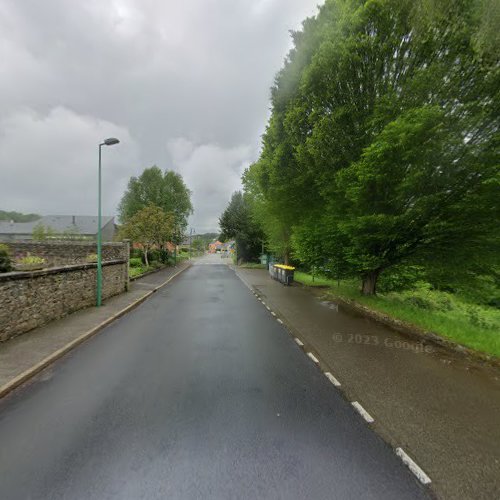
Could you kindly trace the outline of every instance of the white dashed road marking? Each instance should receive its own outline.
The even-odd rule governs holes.
[[[294,338],[295,342],[301,347],[304,346],[303,342],[299,339],[298,338]]]
[[[319,361],[312,353],[308,352],[307,354],[310,359],[312,359],[315,364],[319,363]]]
[[[326,372],[325,375],[329,380],[329,381],[337,387],[340,387],[341,385],[339,381],[329,372]]]
[[[368,423],[372,423],[375,421],[374,420],[368,412],[356,401],[354,402],[352,402],[353,407],[357,410]]]
[[[402,448],[398,448],[394,451],[396,451],[396,455],[400,457],[404,464],[408,466],[408,467],[419,480],[423,484],[427,484],[431,483],[431,480],[427,474],[407,455]]]

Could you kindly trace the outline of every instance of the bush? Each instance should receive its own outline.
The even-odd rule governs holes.
[[[135,268],[142,267],[142,261],[141,257],[132,257],[134,258],[130,258],[129,263],[130,267]]]
[[[165,264],[167,264],[169,259],[169,253],[168,251],[164,249],[160,249],[159,251],[160,255],[160,261]]]
[[[8,272],[12,271],[12,263],[11,261],[8,247],[6,245],[0,244],[0,273]]]
[[[432,300],[427,299],[417,295],[411,295],[404,298],[404,302],[409,305],[422,309],[428,310],[432,310],[434,309],[434,305],[432,301]]]
[[[143,254],[143,251],[140,249],[135,248],[131,248],[130,251],[130,258],[142,258]]]
[[[408,266],[400,265],[384,271],[380,276],[377,288],[381,293],[393,292],[407,290],[414,288],[418,281],[422,280],[424,276],[424,271],[422,267],[416,266]]]
[[[148,260],[150,264],[161,260],[161,254],[159,250],[155,249],[148,251]]]
[[[20,264],[28,264],[26,265],[33,264],[41,264],[45,263],[45,259],[41,257],[28,255],[18,260],[19,265]]]

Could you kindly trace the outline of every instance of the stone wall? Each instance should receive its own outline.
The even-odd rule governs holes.
[[[97,266],[94,262],[29,272],[16,272],[0,274],[0,341],[4,341],[83,308],[95,305],[96,295],[96,280]],[[128,258],[111,260],[103,263],[103,299],[126,291],[128,287]],[[120,247],[112,246],[115,252]]]
[[[15,241],[3,243],[9,247],[11,256],[13,260],[18,259],[29,255],[41,257],[45,259],[45,265],[49,267],[87,263],[90,255],[95,255],[97,251],[96,242],[86,241]],[[113,260],[128,259],[128,243],[116,242],[104,243],[102,248],[103,262]]]

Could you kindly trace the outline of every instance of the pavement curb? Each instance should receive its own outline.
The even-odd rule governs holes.
[[[45,358],[41,361],[19,375],[6,384],[0,387],[0,399],[4,397],[47,367],[84,342],[112,323],[132,310],[148,299],[149,297],[172,281],[176,277],[193,265],[189,264],[169,278],[163,283],[146,293],[141,297],[130,304],[95,327],[89,330]]]

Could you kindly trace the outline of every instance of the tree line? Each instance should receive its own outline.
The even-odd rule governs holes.
[[[271,93],[271,116],[264,132],[260,157],[243,175],[243,193],[236,193],[219,221],[224,235],[238,236],[250,257],[255,257],[259,240],[284,261],[321,269],[339,278],[359,276],[363,294],[374,294],[381,279],[400,278],[412,271],[439,287],[487,276],[499,279],[499,197],[500,36],[497,28],[500,14],[497,0],[327,0],[315,17],[305,20],[300,31],[292,33],[293,46],[276,78]]]

